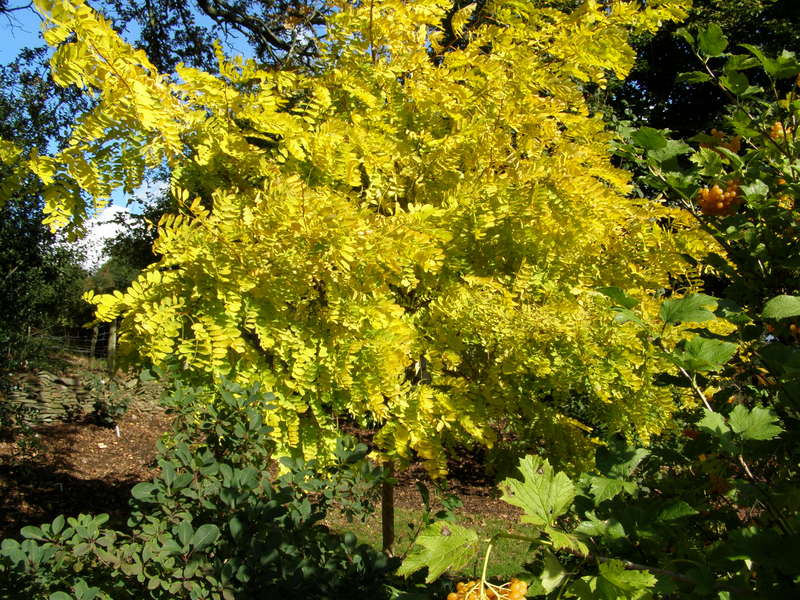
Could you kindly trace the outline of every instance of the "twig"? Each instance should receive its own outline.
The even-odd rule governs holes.
[[[691,377],[687,371],[680,365],[679,368],[682,374],[689,379],[694,390],[702,400],[706,408],[711,412],[715,412],[709,403],[707,399],[703,393],[699,388],[696,383],[693,377]]]

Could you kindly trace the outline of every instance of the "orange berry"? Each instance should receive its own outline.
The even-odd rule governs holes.
[[[778,141],[785,139],[787,137],[792,135],[793,131],[792,127],[786,127],[780,122],[775,122],[770,129],[770,133],[769,134],[771,139]]]
[[[784,194],[778,197],[778,205],[782,208],[788,210],[792,210],[795,206],[795,202],[793,198],[786,194]]]

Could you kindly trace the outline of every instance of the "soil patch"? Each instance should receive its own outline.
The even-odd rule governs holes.
[[[131,486],[149,479],[155,474],[154,463],[156,441],[169,427],[170,418],[152,402],[135,402],[118,422],[119,437],[115,428],[102,427],[87,420],[79,423],[44,425],[35,428],[40,447],[33,455],[22,459],[12,457],[13,447],[9,441],[0,441],[0,537],[18,537],[20,527],[49,521],[59,514],[73,516],[82,513],[109,513],[116,524],[126,519]]]

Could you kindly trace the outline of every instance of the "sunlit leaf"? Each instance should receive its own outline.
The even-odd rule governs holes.
[[[462,567],[472,558],[478,547],[478,537],[475,531],[455,524],[448,521],[439,521],[425,528],[419,535],[415,541],[415,546],[402,563],[397,572],[401,576],[409,575],[427,566],[428,571],[426,582],[430,583],[435,580],[446,571],[451,568],[458,569]]]

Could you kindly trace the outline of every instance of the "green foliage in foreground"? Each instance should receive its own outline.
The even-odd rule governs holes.
[[[296,597],[337,598],[381,597],[392,563],[386,556],[357,542],[352,534],[337,535],[320,525],[334,498],[351,513],[363,512],[371,498],[370,493],[383,471],[364,462],[366,447],[339,442],[335,464],[322,472],[314,463],[285,459],[285,474],[275,478],[270,475],[270,448],[263,443],[268,433],[262,415],[270,396],[232,386],[223,386],[211,401],[194,402],[194,392],[180,389],[172,399],[180,411],[170,441],[159,443],[160,476],[132,488],[131,512],[126,529],[107,528],[108,515],[57,517],[52,523],[22,528],[23,542],[6,538],[0,549],[0,596],[55,600],[205,598],[223,599],[261,597],[265,594],[292,594]]]
[[[664,436],[648,449],[611,443],[598,455],[597,468],[572,479],[539,457],[526,457],[519,466],[520,477],[503,482],[504,500],[522,509],[522,521],[536,528],[534,535],[520,536],[530,542],[530,564],[527,568],[528,596],[612,600],[647,598],[793,598],[800,585],[800,389],[797,378],[800,371],[800,221],[796,207],[800,188],[800,61],[790,51],[771,58],[750,45],[746,54],[732,54],[719,26],[712,26],[695,33],[683,32],[704,70],[686,74],[685,82],[716,82],[731,100],[725,129],[686,140],[670,139],[669,132],[648,128],[631,130],[620,152],[649,173],[638,182],[660,191],[669,203],[682,204],[720,245],[703,258],[707,290],[721,297],[700,294],[663,300],[656,326],[646,318],[647,307],[616,286],[599,290],[610,299],[616,325],[633,333],[674,366],[658,378],[664,383],[687,388],[698,400],[698,408],[686,411],[678,420],[679,435]],[[484,543],[487,563],[494,543],[508,532],[483,541],[474,532],[435,523],[420,534],[417,550],[404,561],[400,573],[413,573],[426,567],[429,581],[473,558]],[[463,586],[453,595],[463,600],[489,599],[492,588],[483,576],[478,584]],[[669,331],[684,326],[695,335],[671,344]],[[768,87],[755,84],[760,76],[770,82]]]
[[[504,501],[522,510],[521,522],[534,526],[533,533],[522,536],[504,531],[483,540],[474,530],[439,521],[421,531],[415,550],[406,558],[398,572],[407,575],[426,568],[429,583],[450,569],[461,570],[485,547],[486,564],[499,538],[526,539],[530,544],[526,569],[529,597],[623,600],[656,597],[707,598],[787,598],[800,583],[800,494],[797,479],[797,417],[778,398],[752,390],[714,408],[703,395],[704,408],[687,415],[683,436],[668,438],[648,449],[612,444],[598,454],[597,469],[572,479],[539,457],[526,457],[519,465],[519,479],[509,478],[501,484]],[[671,349],[663,349],[693,388],[713,373],[724,370],[739,346],[713,336],[707,330]],[[686,320],[711,321],[720,310],[715,299],[703,294],[663,302],[661,313],[664,330]],[[634,302],[617,288],[604,290],[616,303],[617,320],[625,326],[638,328],[657,345],[661,343],[636,314]],[[800,310],[791,309],[797,297],[782,296],[767,302],[768,312],[783,311],[796,318]],[[485,575],[467,598],[473,600],[491,597]]]
[[[521,480],[507,479],[501,486],[505,501],[522,509],[521,521],[535,525],[534,535],[522,536],[500,532],[490,539],[480,539],[474,530],[443,522],[432,523],[418,538],[418,546],[402,565],[398,573],[410,574],[427,567],[429,583],[451,568],[462,569],[485,547],[487,562],[494,544],[504,537],[529,540],[528,597],[629,599],[651,597],[712,598],[787,598],[800,583],[800,541],[797,511],[781,505],[781,492],[772,493],[756,481],[734,477],[725,480],[726,493],[712,489],[720,480],[709,476],[707,462],[713,459],[717,472],[742,459],[744,449],[760,454],[759,442],[769,442],[783,431],[774,414],[760,407],[748,409],[738,404],[727,417],[707,410],[699,424],[697,441],[681,450],[694,457],[680,468],[664,466],[665,449],[648,450],[619,446],[602,455],[599,469],[573,480],[539,457],[526,457],[520,464]],[[759,507],[765,513],[743,525],[737,511],[746,506]],[[715,448],[714,459],[697,452],[699,448]]]

